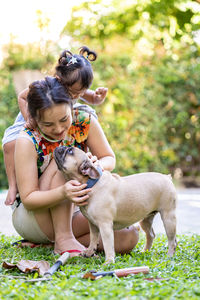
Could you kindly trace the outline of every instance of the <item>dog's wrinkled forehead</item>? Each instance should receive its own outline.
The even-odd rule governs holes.
[[[79,168],[79,167],[82,163],[87,157],[87,155],[81,150],[77,148],[73,147],[60,146],[62,147],[57,147],[54,151],[54,157],[59,169],[61,170],[70,171],[68,172],[74,171],[74,170]]]

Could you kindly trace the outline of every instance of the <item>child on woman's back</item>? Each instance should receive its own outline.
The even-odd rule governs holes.
[[[70,51],[66,50],[62,52],[58,61],[56,68],[55,76],[61,83],[65,87],[73,102],[73,106],[78,109],[87,111],[96,116],[95,111],[91,107],[75,102],[80,98],[84,101],[90,104],[97,105],[103,103],[107,93],[107,89],[102,87],[97,88],[95,91],[89,90],[91,84],[93,79],[93,73],[90,61],[96,60],[97,56],[95,52],[91,51],[85,46],[80,48],[79,54],[72,54]],[[4,160],[8,181],[9,187],[5,203],[7,205],[11,205],[15,202],[17,191],[18,193],[15,174],[14,161],[14,157],[15,141],[17,136],[24,126],[25,125],[33,129],[35,125],[27,113],[27,96],[29,89],[27,88],[19,94],[18,99],[19,108],[21,112],[18,115],[14,124],[5,131],[2,142],[4,154]]]

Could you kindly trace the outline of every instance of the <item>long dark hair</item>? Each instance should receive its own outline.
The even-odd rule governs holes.
[[[34,81],[29,87],[29,91],[27,96],[28,106],[28,110],[31,118],[36,119],[40,110],[46,109],[56,104],[66,103],[67,104],[72,108],[72,102],[70,97],[67,93],[66,90],[57,78],[51,77],[47,77],[43,80],[38,81]]]
[[[64,50],[61,54],[56,67],[56,71],[55,76],[56,74],[59,78],[61,82],[66,88],[71,87],[74,83],[79,82],[82,90],[84,88],[88,89],[92,83],[93,79],[93,71],[90,62],[96,60],[97,56],[96,52],[92,51],[87,47],[83,45],[80,49],[79,54],[73,54],[69,51],[68,50]]]

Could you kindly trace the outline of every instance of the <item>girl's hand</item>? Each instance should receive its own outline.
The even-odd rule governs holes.
[[[25,125],[25,127],[30,129],[34,129],[38,126],[37,125],[36,121],[31,118],[27,118]]]
[[[108,88],[100,87],[96,89],[93,95],[93,104],[94,104],[98,105],[103,103],[105,99],[107,94]]]
[[[87,200],[89,197],[88,193],[91,191],[91,188],[86,189],[84,188],[88,185],[86,184],[82,184],[76,180],[70,180],[64,184],[64,189],[65,197],[70,199],[73,203],[79,206],[82,206],[87,205]]]

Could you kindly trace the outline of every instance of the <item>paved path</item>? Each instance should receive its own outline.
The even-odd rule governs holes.
[[[200,234],[200,189],[177,189],[178,194],[177,217],[177,234],[188,233],[195,233]],[[11,208],[4,205],[6,195],[6,191],[1,193],[0,194],[0,232],[8,236],[18,236],[12,224],[12,212]],[[164,228],[161,220],[159,215],[156,215],[154,222],[154,229],[156,233],[164,233]]]

